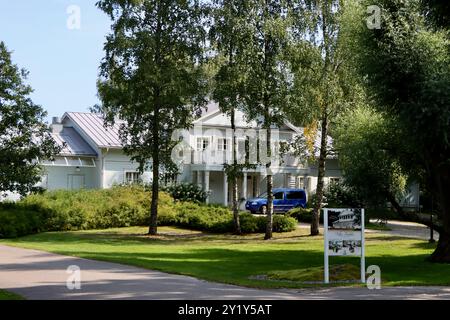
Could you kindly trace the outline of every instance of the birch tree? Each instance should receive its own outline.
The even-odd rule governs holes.
[[[351,106],[360,93],[348,67],[347,57],[343,54],[340,30],[340,19],[345,1],[340,0],[297,1],[297,17],[296,32],[290,50],[289,60],[294,77],[294,81],[291,97],[294,102],[290,102],[286,111],[290,119],[295,125],[309,128],[311,135],[306,135],[306,139],[313,140],[306,144],[311,147],[309,153],[317,164],[317,181],[315,199],[313,206],[313,217],[310,230],[312,236],[319,234],[319,222],[325,186],[324,181],[326,169],[326,161],[331,152],[329,141],[330,124],[341,111]],[[320,140],[318,146],[316,140]]]
[[[282,105],[287,102],[289,81],[283,56],[285,50],[288,44],[290,19],[288,13],[289,9],[288,2],[283,0],[272,1],[268,0],[251,1],[247,15],[248,26],[250,34],[246,41],[247,45],[243,54],[246,66],[246,75],[242,97],[245,101],[244,106],[247,118],[260,122],[265,132],[260,138],[261,144],[258,149],[266,154],[261,158],[265,167],[267,183],[267,194],[268,204],[266,209],[267,223],[265,239],[272,239],[273,217],[273,202],[272,133],[272,126],[279,124],[283,121]]]
[[[204,104],[205,89],[204,74],[201,64],[204,48],[205,30],[203,26],[201,1],[193,0],[102,0],[97,3],[98,7],[109,16],[112,21],[111,32],[107,37],[104,47],[105,55],[101,63],[98,90],[102,105],[96,108],[104,115],[106,124],[112,124],[117,116],[127,123],[121,126],[120,133],[125,152],[140,165],[140,172],[150,166],[153,174],[149,235],[157,234],[157,219],[160,169],[170,160],[171,141],[161,137],[170,137],[173,130],[186,128],[190,126],[195,115]]]
[[[232,133],[231,150],[232,155],[231,164],[225,163],[224,171],[228,180],[232,186],[232,208],[234,220],[235,233],[240,234],[238,187],[238,178],[243,176],[243,169],[252,165],[238,161],[237,148],[237,138],[235,118],[237,109],[242,108],[245,101],[242,97],[243,88],[245,81],[246,74],[245,65],[245,52],[248,39],[251,35],[248,28],[247,17],[250,7],[251,2],[247,0],[215,0],[212,13],[213,22],[210,32],[210,37],[213,51],[215,52],[218,69],[214,77],[213,99],[219,103],[219,109],[230,117],[230,121]]]

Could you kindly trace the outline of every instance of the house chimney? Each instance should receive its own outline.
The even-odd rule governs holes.
[[[61,118],[59,117],[52,117],[52,124],[61,124]]]
[[[59,117],[52,117],[52,122],[51,127],[52,133],[59,133],[63,130],[63,126],[61,122],[61,118]]]

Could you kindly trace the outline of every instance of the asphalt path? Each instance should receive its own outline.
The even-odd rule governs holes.
[[[84,299],[88,300],[97,299],[143,299],[147,300],[166,299],[191,299],[200,300],[205,299],[236,300],[242,299],[259,300],[275,299],[292,300],[353,299],[373,300],[378,299],[450,299],[450,287],[389,287],[370,290],[364,287],[338,287],[314,289],[282,289],[264,290],[210,282],[186,276],[171,274],[124,265],[60,255],[47,252],[0,245],[0,288],[19,294],[28,299],[48,300],[61,299]],[[76,279],[79,274],[81,282],[78,290]],[[68,267],[71,272],[67,273]]]

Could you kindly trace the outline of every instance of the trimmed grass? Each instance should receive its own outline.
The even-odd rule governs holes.
[[[300,228],[290,233],[274,234],[274,240],[264,241],[262,233],[242,236],[210,234],[170,227],[159,227],[160,235],[152,237],[146,235],[147,227],[132,227],[116,229],[69,232],[51,232],[0,241],[4,244],[53,252],[61,254],[126,264],[173,273],[188,275],[207,280],[261,288],[297,288],[317,285],[300,282],[317,280],[318,271],[323,265],[323,240],[321,236],[310,237],[306,228]],[[395,237],[379,234],[366,234],[366,266],[377,265],[381,268],[382,286],[409,285],[450,285],[450,265],[430,263],[424,260],[435,249],[435,244],[430,244],[424,240]],[[267,275],[290,271],[296,275],[305,274],[300,281],[267,280]],[[330,266],[348,264],[359,267],[359,257],[330,257]],[[259,277],[265,275],[266,279]]]
[[[0,288],[0,300],[23,300],[24,298],[19,295],[16,294],[8,291],[2,290]]]
[[[303,269],[298,269],[283,271],[279,271],[271,272],[267,274],[267,278],[270,280],[284,281],[283,280],[306,283],[310,282],[315,283],[324,282],[324,267],[322,266],[320,267],[315,267]],[[341,282],[350,281],[354,281],[356,282],[360,280],[360,268],[354,265],[350,264],[338,264],[330,266],[329,275],[331,281]]]

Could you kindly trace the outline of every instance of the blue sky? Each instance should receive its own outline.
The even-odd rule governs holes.
[[[32,100],[41,105],[48,113],[48,120],[53,116],[61,116],[66,111],[88,111],[89,107],[99,102],[96,96],[96,81],[98,74],[98,68],[103,55],[103,44],[110,27],[110,20],[105,14],[95,7],[96,0],[0,0],[0,41],[4,41],[9,51],[13,51],[12,57],[15,64],[30,71],[28,82],[33,88]],[[67,11],[70,5],[78,6],[80,10],[80,29],[68,29],[67,22],[72,16]]]

